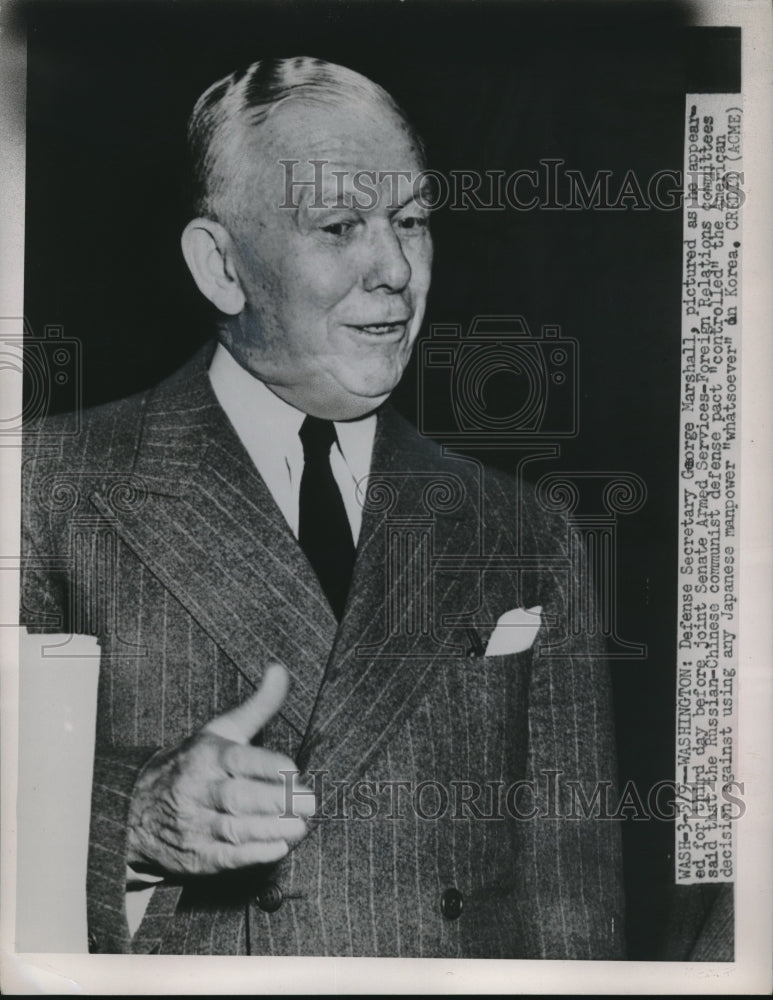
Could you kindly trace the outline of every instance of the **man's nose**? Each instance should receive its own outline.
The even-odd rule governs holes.
[[[400,240],[391,223],[387,222],[374,230],[369,241],[364,276],[364,286],[369,292],[382,288],[394,292],[404,290],[411,277],[411,267],[406,257]]]

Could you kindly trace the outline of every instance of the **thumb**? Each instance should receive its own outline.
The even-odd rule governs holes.
[[[276,713],[283,703],[289,690],[290,682],[288,671],[282,664],[275,661],[268,664],[258,689],[240,705],[212,720],[203,727],[205,731],[239,743],[246,744],[257,734]]]

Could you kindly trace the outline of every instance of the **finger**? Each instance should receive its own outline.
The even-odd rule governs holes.
[[[266,724],[276,713],[284,702],[290,686],[289,674],[284,666],[277,662],[272,662],[266,667],[260,687],[240,705],[207,723],[204,730],[239,743],[248,743],[251,738],[262,730]]]
[[[294,761],[285,754],[262,747],[230,742],[223,743],[219,749],[219,765],[228,776],[259,779],[280,784],[290,783],[298,778],[299,770]]]
[[[209,786],[209,796],[206,803],[211,809],[237,816],[261,814],[271,815],[308,817],[314,814],[316,807],[316,799],[313,791],[296,780],[280,784],[240,778],[229,778]]]
[[[213,838],[232,845],[243,845],[253,841],[270,842],[282,840],[292,843],[300,841],[308,832],[308,828],[303,819],[295,817],[272,816],[266,815],[238,816],[222,813],[215,813],[211,830]]]
[[[206,872],[213,873],[228,870],[233,870],[258,864],[265,864],[277,861],[286,856],[290,849],[290,845],[285,840],[263,841],[254,840],[244,844],[234,845],[221,841],[214,844],[202,861],[201,875]]]

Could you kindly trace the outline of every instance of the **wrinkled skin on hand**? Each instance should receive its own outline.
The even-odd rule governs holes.
[[[241,705],[213,720],[177,746],[159,751],[143,769],[134,788],[129,817],[129,864],[139,869],[168,875],[206,875],[279,860],[308,833],[307,819],[315,812],[314,792],[298,780],[298,768],[288,756],[249,743],[281,707],[290,685],[286,668],[276,663],[268,665],[260,688]]]

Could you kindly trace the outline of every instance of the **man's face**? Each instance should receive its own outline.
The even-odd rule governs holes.
[[[237,196],[231,230],[236,252],[236,269],[247,301],[243,310],[230,324],[230,348],[242,365],[269,385],[281,397],[305,412],[329,419],[353,419],[371,411],[387,397],[403,374],[422,320],[430,278],[432,250],[427,211],[414,200],[414,181],[422,167],[420,154],[403,123],[387,111],[353,102],[337,107],[291,102],[281,107],[246,143],[250,163],[232,189]]]

